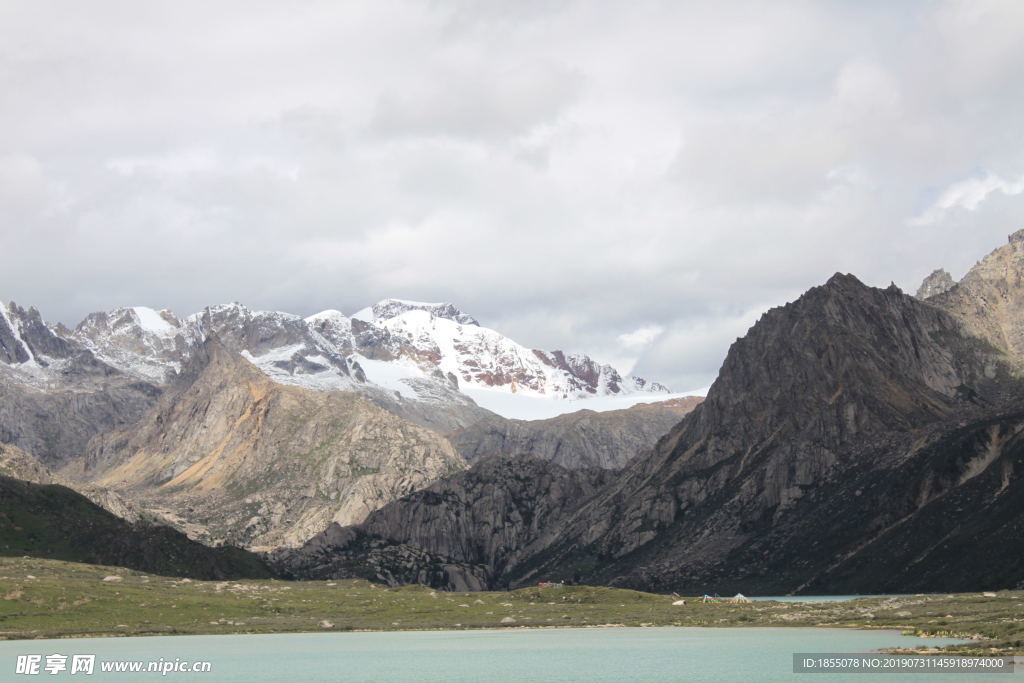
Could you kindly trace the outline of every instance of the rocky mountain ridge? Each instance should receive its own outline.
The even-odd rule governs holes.
[[[634,457],[647,451],[687,414],[703,401],[703,397],[685,397],[658,402],[637,404],[627,409],[597,412],[586,409],[544,420],[508,420],[497,416],[487,417],[447,435],[453,445],[470,464],[486,457],[528,457],[546,460],[570,469],[600,468],[605,469],[619,469]]]
[[[73,330],[45,324],[37,310],[5,305],[0,320],[0,442],[20,447],[37,459],[48,475],[29,478],[69,485],[107,509],[130,520],[159,520],[208,543],[230,542],[254,548],[299,544],[333,521],[352,525],[380,506],[467,465],[443,436],[487,419],[491,431],[513,424],[476,405],[459,387],[460,362],[475,373],[492,376],[463,349],[448,366],[434,333],[443,329],[453,350],[460,335],[479,340],[492,369],[511,359],[528,360],[537,381],[568,382],[585,394],[587,381],[604,390],[622,379],[586,358],[529,351],[487,329],[450,305],[388,301],[359,314],[376,322],[329,311],[306,318],[282,313],[253,311],[236,304],[212,307],[186,319],[139,306],[90,315]],[[550,446],[548,455],[576,466],[611,466],[650,446],[669,425],[671,410],[653,409],[626,420],[615,416],[588,418],[589,435],[606,443],[598,448],[557,425],[528,427]],[[474,458],[488,454],[494,443],[474,446],[465,433],[459,442]],[[412,333],[409,321],[433,332],[425,336]],[[636,398],[664,396],[644,390]],[[367,378],[367,371],[381,378],[378,384]]]
[[[946,292],[957,284],[945,269],[937,269],[924,279],[914,296],[919,299],[925,300]]]
[[[298,575],[363,571],[399,582],[412,575],[447,588],[473,579],[491,587],[564,579],[664,591],[733,593],[943,591],[1024,586],[1021,489],[1024,388],[1020,378],[1016,303],[1024,300],[1024,233],[1017,233],[950,290],[921,301],[893,287],[884,290],[866,286],[852,276],[838,274],[793,302],[765,313],[748,334],[733,345],[706,400],[662,438],[651,453],[636,458],[588,493],[547,488],[538,501],[522,497],[518,483],[540,475],[500,476],[491,470],[528,466],[514,459],[480,462],[470,470],[381,508],[356,528],[333,528],[274,560]],[[483,496],[470,495],[476,477],[497,488]],[[545,463],[531,465],[550,474],[558,466]]]
[[[603,469],[569,470],[547,461],[528,457],[482,459],[470,469],[403,498],[371,514],[363,524],[351,528],[333,524],[299,548],[277,550],[269,557],[272,566],[285,575],[304,578],[362,577],[395,585],[416,582],[450,590],[484,590],[507,584],[507,573],[522,561],[525,550],[614,478],[614,473]]]
[[[432,427],[447,429],[462,426],[483,415],[473,398],[506,397],[488,404],[500,411],[516,396],[550,399],[552,403],[606,396],[630,397],[635,394],[637,403],[651,394],[668,394],[664,386],[638,378],[624,378],[610,366],[599,364],[584,355],[525,348],[447,303],[431,304],[387,299],[349,317],[332,309],[305,318],[287,313],[251,310],[239,304],[216,305],[181,320],[169,311],[136,306],[89,314],[74,330],[47,325],[35,310],[6,305],[0,316],[0,360],[22,383],[59,383],[67,359],[78,354],[127,376],[158,387],[168,384],[206,338],[216,336],[226,347],[241,355],[279,383],[321,391],[352,391],[363,394],[388,409]]]
[[[446,440],[434,432],[397,417],[354,393],[320,392],[278,384],[212,337],[192,356],[158,402],[141,420],[125,429],[112,431],[92,440],[88,454],[62,470],[63,477],[117,491],[168,518],[206,542],[228,542],[249,547],[269,547],[299,543],[332,522],[359,523],[371,510],[467,466]]]
[[[1024,250],[1024,229],[1010,235],[1006,244],[984,257],[953,287],[942,293],[932,297],[928,301],[961,320],[974,333],[1005,353],[1017,370],[1024,369]]]
[[[160,387],[121,372],[96,357],[91,351],[72,342],[44,323],[38,311],[0,303],[0,443],[12,444],[30,453],[47,467],[56,468],[85,451],[88,440],[105,431],[134,422],[155,403],[161,392]]]

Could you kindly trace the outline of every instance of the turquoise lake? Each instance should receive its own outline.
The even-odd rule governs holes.
[[[536,629],[196,636],[10,641],[0,642],[0,680],[167,681],[733,681],[907,680],[908,674],[888,676],[879,674],[838,676],[792,673],[793,652],[869,652],[882,648],[924,644],[938,646],[961,641],[907,637],[896,631],[804,628],[656,628]],[[36,676],[14,675],[17,655],[96,654],[96,671],[92,676],[42,673]],[[140,673],[100,673],[100,662],[118,660],[157,661],[211,661],[210,673]],[[910,676],[910,680],[972,680],[962,675]],[[1014,681],[1018,676],[975,676],[975,680]]]

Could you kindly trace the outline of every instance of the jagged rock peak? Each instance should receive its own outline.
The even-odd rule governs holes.
[[[419,302],[399,299],[387,298],[357,313],[353,317],[361,319],[372,318],[380,320],[390,319],[412,310],[419,310],[426,311],[437,317],[448,319],[461,324],[479,326],[479,322],[471,316],[461,311],[449,302],[431,303]]]
[[[130,333],[136,329],[144,334],[150,334],[162,336],[172,336],[177,333],[182,324],[170,310],[164,309],[159,311],[144,306],[135,306],[114,309],[108,312],[95,312],[90,314],[77,325],[75,333],[89,335],[94,334],[101,330],[106,333]]]
[[[1008,236],[1008,243],[996,249],[977,262],[953,288],[930,299],[929,303],[940,307],[960,318],[974,335],[980,336],[1007,354],[1020,371],[1024,368],[1024,285],[1024,230],[1020,230]]]
[[[42,319],[38,310],[33,307],[26,309],[21,307],[14,302],[6,305],[0,302],[0,362],[11,364],[34,363],[45,366],[47,362],[46,358],[65,358],[74,353],[71,345],[65,340],[55,335]]]
[[[944,269],[939,269],[935,270],[923,280],[915,295],[916,298],[924,300],[943,293],[954,287],[956,283],[950,274]]]
[[[226,318],[231,317],[237,317],[243,319],[262,318],[288,320],[300,320],[301,316],[281,311],[260,311],[252,309],[238,302],[233,302],[229,303],[221,304],[206,307],[201,314],[193,314],[192,318],[200,317],[207,315],[215,318],[218,317]]]
[[[832,276],[831,276],[824,286],[832,288],[857,287],[864,287],[863,283],[853,274],[837,272]]]

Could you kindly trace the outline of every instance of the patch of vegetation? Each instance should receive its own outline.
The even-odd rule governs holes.
[[[76,492],[63,486],[36,484],[0,476],[0,556],[28,556],[79,562],[114,564],[163,574],[201,578],[245,577],[250,578],[271,577],[271,573],[259,557],[250,552],[234,547],[212,548],[203,545],[168,527],[129,523],[104,510]]]
[[[824,626],[898,629],[916,635],[970,637],[981,642],[946,649],[963,654],[1022,654],[1024,592],[998,592],[993,598],[979,594],[933,595],[864,599],[830,603],[758,602],[742,604],[706,603],[687,597],[685,606],[672,605],[677,597],[604,587],[576,586],[522,589],[502,592],[447,593],[416,585],[390,588],[360,580],[287,582],[278,580],[198,581],[147,574],[126,569],[39,559],[0,557],[0,639],[91,636],[303,632],[329,630],[393,630],[622,625],[627,626]]]

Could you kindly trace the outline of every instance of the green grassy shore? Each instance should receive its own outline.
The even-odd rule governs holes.
[[[0,558],[0,639],[76,637],[377,630],[452,629],[528,627],[667,626],[738,627],[760,626],[892,628],[919,635],[972,637],[982,642],[951,649],[964,654],[1024,654],[1024,592],[997,592],[993,598],[982,594],[926,595],[832,603],[755,602],[746,604],[708,603],[687,596],[685,607],[671,604],[677,597],[602,587],[526,588],[507,592],[447,593],[419,586],[389,588],[360,580],[292,582],[272,580],[200,581],[151,575],[126,569],[38,559]]]

